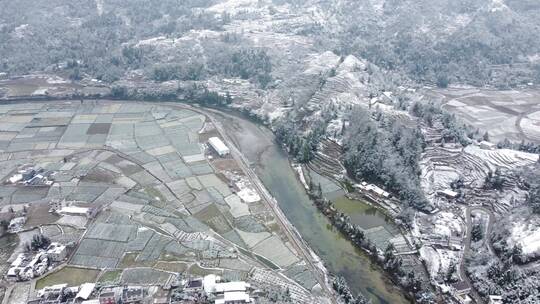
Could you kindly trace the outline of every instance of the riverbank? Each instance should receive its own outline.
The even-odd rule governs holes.
[[[400,303],[409,303],[405,298],[399,288],[395,286],[381,268],[371,262],[364,252],[358,249],[350,242],[336,229],[332,225],[324,215],[319,212],[307,195],[304,188],[300,183],[290,165],[288,155],[275,143],[273,134],[270,130],[258,123],[243,118],[236,112],[236,116],[221,111],[223,124],[230,138],[245,157],[247,166],[255,173],[278,204],[281,212],[294,227],[294,232],[302,236],[302,238],[320,259],[324,261],[325,268],[335,275],[343,276],[349,284],[354,294],[361,292],[372,300],[373,304]],[[177,102],[162,102],[167,105],[187,106]],[[206,112],[213,109],[193,107]],[[46,102],[42,100],[33,102]],[[216,111],[209,111],[215,114]]]
[[[368,256],[361,250],[357,248],[337,229],[330,222],[315,206],[308,196],[304,187],[291,166],[288,156],[275,142],[271,131],[257,123],[243,117],[239,114],[219,111],[217,118],[227,123],[226,128],[232,140],[248,161],[267,188],[276,199],[284,213],[308,244],[323,261],[326,267],[331,273],[345,277],[354,293],[360,292],[370,299],[375,304],[398,303],[410,303],[405,298],[400,288],[395,285],[381,267],[371,262]]]

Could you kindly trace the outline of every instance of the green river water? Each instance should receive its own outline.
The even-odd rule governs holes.
[[[272,133],[267,129],[247,119],[241,118],[235,115],[220,114],[215,117],[221,120],[229,135],[241,151],[248,159],[251,165],[267,188],[276,199],[284,213],[319,257],[321,257],[330,272],[344,276],[353,292],[361,292],[372,300],[372,304],[392,304],[409,303],[404,297],[401,291],[392,284],[378,266],[374,265],[364,253],[356,248],[338,232],[322,214],[313,205],[290,165],[286,154],[274,141]],[[346,208],[353,221],[366,228],[389,224],[388,219],[381,213],[372,207],[357,201],[352,202],[343,197],[336,202],[338,208]]]

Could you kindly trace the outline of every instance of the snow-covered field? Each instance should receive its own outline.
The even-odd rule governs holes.
[[[446,89],[437,89],[427,92],[431,97],[442,102],[448,110],[456,114],[462,119],[473,126],[478,128],[483,131],[488,131],[492,140],[496,142],[506,139],[517,141],[525,140],[540,143],[540,113],[540,91],[532,89],[501,91],[490,89],[482,89],[470,88],[466,89],[453,87]]]
[[[514,244],[521,244],[524,254],[532,254],[540,252],[540,223],[538,217],[537,219],[526,221],[521,221],[514,224],[511,230],[511,234],[510,241]]]

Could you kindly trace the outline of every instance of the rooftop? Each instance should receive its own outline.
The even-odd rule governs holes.
[[[203,284],[201,279],[196,279],[198,280],[192,280],[188,281],[188,282],[186,286],[186,288],[195,288],[202,287]]]
[[[453,284],[452,286],[458,291],[465,291],[470,289],[471,288],[467,282],[463,281],[459,281],[459,282]]]
[[[236,292],[240,291],[245,292],[250,285],[248,283],[244,282],[229,282],[227,283],[222,283],[216,284],[215,288],[215,292],[219,293],[226,292],[224,293],[231,292]]]
[[[80,286],[80,289],[76,296],[76,298],[84,299],[85,300],[89,298],[93,291],[95,287],[95,284],[93,283],[85,283]]]
[[[216,137],[210,137],[208,141],[212,146],[215,149],[219,152],[224,152],[229,151],[229,149],[223,142],[220,138]]]

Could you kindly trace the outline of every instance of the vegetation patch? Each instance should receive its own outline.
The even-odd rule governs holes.
[[[181,273],[185,272],[188,268],[188,264],[183,262],[166,262],[160,261],[153,267],[156,269],[173,272]]]
[[[139,253],[126,253],[123,258],[119,264],[119,268],[123,268],[142,267],[150,267],[154,265],[156,261],[143,261],[137,260]]]
[[[84,283],[90,283],[95,282],[100,272],[99,270],[71,267],[65,267],[40,279],[36,283],[35,289],[38,290],[48,286],[59,284],[66,283],[70,286],[76,286],[80,285]]]
[[[103,283],[119,283],[122,274],[122,270],[111,270],[104,272],[100,277],[98,281],[98,282]]]

